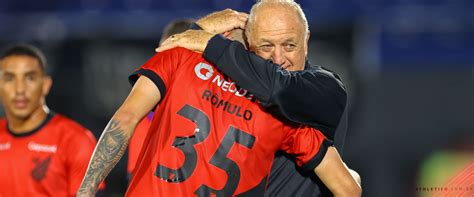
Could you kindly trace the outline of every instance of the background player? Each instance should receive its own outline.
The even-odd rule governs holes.
[[[6,114],[6,119],[0,119],[0,156],[1,160],[0,169],[0,196],[4,197],[13,196],[71,196],[75,195],[87,168],[88,162],[95,146],[95,139],[91,132],[72,120],[50,111],[46,105],[45,98],[49,91],[53,81],[46,73],[46,61],[43,54],[37,48],[27,45],[15,45],[5,50],[0,56],[0,98]]]
[[[128,159],[127,172],[129,180],[131,180],[132,173],[137,161],[140,151],[142,147],[147,134],[153,118],[153,112],[151,112],[144,118],[143,118],[137,126],[133,135],[130,141],[128,153]],[[194,22],[190,19],[178,19],[173,21],[172,21],[167,25],[163,31],[160,41],[161,44],[165,40],[170,36],[179,33],[183,32],[189,29]]]

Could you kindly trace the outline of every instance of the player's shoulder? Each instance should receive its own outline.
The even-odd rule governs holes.
[[[175,52],[174,53],[190,54],[201,54],[194,51],[190,50],[186,48],[180,47],[174,47],[176,48],[172,48],[168,50],[165,51]]]
[[[176,60],[181,59],[186,60],[196,58],[203,58],[201,53],[196,52],[182,47],[176,47],[158,53],[152,58],[159,58],[162,56],[167,56],[172,57]]]
[[[64,132],[63,135],[69,136],[80,139],[82,138],[86,138],[90,139],[95,140],[95,138],[90,131],[80,124],[79,123],[64,115],[56,113],[51,121],[51,123],[56,127],[63,128],[65,129],[60,132]]]
[[[85,130],[85,128],[77,122],[66,116],[58,113],[55,113],[52,122],[55,124],[61,126],[65,126],[70,127],[74,129],[80,129]]]

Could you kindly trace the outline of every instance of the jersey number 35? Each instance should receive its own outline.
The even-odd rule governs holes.
[[[173,169],[160,165],[156,168],[155,175],[161,179],[168,182],[177,183],[183,182],[190,177],[196,168],[197,158],[197,153],[193,145],[203,142],[209,135],[211,129],[211,125],[208,116],[201,111],[187,104],[177,112],[177,114],[194,122],[196,126],[193,136],[176,137],[173,142],[172,146],[179,149],[183,152],[185,157],[184,163],[179,169]],[[240,170],[238,166],[234,161],[227,158],[227,155],[234,144],[237,143],[251,149],[253,146],[255,141],[255,137],[234,127],[230,126],[218,148],[213,155],[209,163],[223,170],[227,173],[228,177],[226,184],[220,191],[203,184],[194,193],[199,196],[209,196],[214,193],[217,196],[232,196],[238,185],[240,178]]]

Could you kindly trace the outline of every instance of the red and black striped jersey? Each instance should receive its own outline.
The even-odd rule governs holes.
[[[4,197],[35,196],[75,196],[85,174],[88,164],[96,143],[95,138],[92,133],[77,123],[59,114],[49,114],[42,124],[37,128],[32,131],[22,134],[16,134],[9,130],[6,119],[0,119],[0,196]]]
[[[140,76],[146,76],[154,82],[161,94],[160,107],[156,109],[152,123],[136,165],[126,196],[208,196],[214,194],[218,196],[251,195],[263,195],[275,152],[281,150],[295,157],[297,164],[307,169],[314,169],[321,160],[331,142],[318,130],[306,126],[285,124],[262,108],[248,91],[239,87],[203,58],[201,54],[182,48],[176,48],[156,54],[130,77],[132,84]]]

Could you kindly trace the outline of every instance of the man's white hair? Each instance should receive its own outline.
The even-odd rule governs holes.
[[[263,5],[268,4],[277,4],[288,7],[289,8],[294,9],[304,26],[305,32],[305,37],[308,35],[309,29],[308,23],[305,15],[299,4],[297,3],[293,0],[257,0],[257,3],[252,6],[249,16],[246,29],[245,30],[246,35],[249,36],[250,34],[251,28],[256,19],[255,12],[260,7]]]

